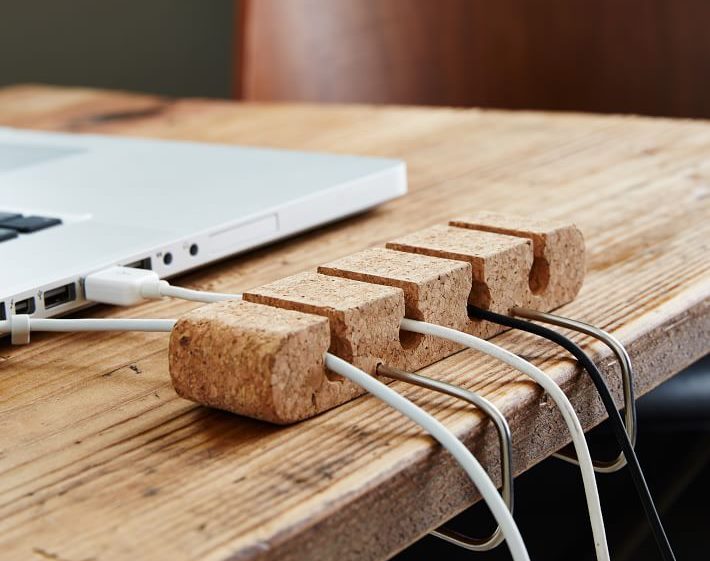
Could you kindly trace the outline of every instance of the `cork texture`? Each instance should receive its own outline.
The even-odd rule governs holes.
[[[529,273],[526,305],[535,309],[547,311],[554,309],[573,300],[581,289],[585,273],[585,245],[582,233],[576,226],[570,224],[490,212],[485,211],[450,221],[451,226],[507,235],[530,239],[533,244],[534,261]]]
[[[526,304],[528,300],[528,275],[533,262],[532,242],[528,239],[461,228],[437,225],[387,243],[386,247],[394,250],[468,262],[472,268],[472,288],[467,302],[491,311],[507,314],[512,307]],[[466,331],[480,337],[490,337],[500,332],[501,328],[488,322],[472,321]]]
[[[328,320],[318,316],[241,301],[228,301],[203,306],[182,316],[171,333],[169,347],[169,370],[174,388],[180,396],[202,404],[278,424],[291,423],[314,415],[349,400],[361,393],[359,388],[328,378],[324,364],[324,356],[330,344]]]
[[[399,336],[399,325],[405,314],[405,303],[403,289],[319,274],[314,272],[303,272],[245,292],[243,298],[248,301],[327,317],[330,321],[331,339],[330,351],[365,371],[374,375],[377,364],[381,362],[404,367]]]
[[[322,274],[395,287],[404,291],[406,317],[438,324],[457,329],[464,329],[468,322],[466,304],[471,288],[471,267],[468,263],[416,254],[400,252],[382,248],[371,248],[321,266],[317,270]],[[459,345],[438,338],[403,332],[400,337],[405,368],[409,370],[417,370],[429,365],[461,349]]]
[[[324,355],[327,350],[373,375],[380,362],[409,370],[419,370],[458,351],[462,347],[437,338],[399,331],[402,317],[444,325],[488,339],[504,329],[491,323],[469,319],[466,309],[467,302],[506,315],[513,306],[526,306],[547,311],[572,300],[580,289],[584,274],[584,241],[578,229],[570,225],[483,212],[404,236],[386,244],[386,248],[368,249],[320,266],[317,272],[300,273],[245,292],[242,300],[208,305],[187,314],[177,322],[170,339],[170,372],[177,394],[203,404],[279,424],[290,423],[310,417],[363,394],[361,388],[324,368]]]

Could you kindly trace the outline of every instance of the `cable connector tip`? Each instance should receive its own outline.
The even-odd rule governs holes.
[[[85,299],[95,302],[114,305],[127,306],[138,304],[147,298],[161,298],[160,292],[161,284],[166,282],[161,280],[155,271],[128,267],[115,266],[87,275],[84,281]]]

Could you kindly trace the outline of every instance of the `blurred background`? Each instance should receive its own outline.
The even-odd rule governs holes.
[[[170,96],[201,96],[263,101],[362,102],[633,113],[661,116],[710,118],[710,3],[706,0],[436,0],[124,0],[120,2],[26,0],[3,3],[0,18],[0,85],[31,82],[135,90]],[[710,360],[706,359],[640,400],[639,454],[679,559],[706,559],[710,540]],[[592,559],[592,545],[578,470],[553,459],[540,464],[516,480],[516,515],[534,559]],[[625,472],[598,477],[615,561],[638,561],[657,558],[638,501]],[[397,561],[412,561],[441,554],[451,561],[470,559],[472,554],[427,537],[397,556]],[[477,528],[482,536],[492,523],[484,505],[476,505],[454,522],[462,528]],[[615,455],[610,436],[602,425],[592,433],[599,455]],[[475,557],[482,560],[510,559],[505,548]]]
[[[266,101],[277,100],[420,104],[620,112],[683,117],[710,117],[710,32],[710,2],[703,0],[496,0],[210,0],[124,0],[120,2],[27,0],[3,3],[0,25],[0,84],[35,82],[128,89],[177,96],[204,96]]]

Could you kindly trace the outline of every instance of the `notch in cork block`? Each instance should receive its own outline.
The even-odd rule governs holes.
[[[245,292],[243,297],[246,301],[324,316],[329,319],[331,332],[331,352],[373,375],[379,362],[403,367],[402,361],[399,326],[405,312],[404,295],[402,289],[329,276],[311,272],[303,272]]]
[[[528,273],[533,263],[532,242],[528,239],[448,226],[437,225],[402,237],[387,243],[386,247],[393,250],[467,262],[471,265],[472,275],[472,283],[468,300],[470,304],[499,313],[507,314],[512,307],[524,305],[527,300]],[[500,327],[487,322],[470,322],[465,330],[479,337],[489,337],[501,331]]]
[[[484,211],[450,221],[450,225],[459,228],[500,234],[530,240],[533,245],[534,260],[529,270],[525,305],[541,311],[549,311],[573,300],[581,288],[585,273],[585,247],[583,235],[577,227],[572,224]]]
[[[318,272],[326,275],[399,288],[404,292],[406,317],[438,324],[457,329],[463,329],[468,322],[466,303],[471,290],[471,268],[468,263],[416,254],[399,252],[383,248],[371,248],[320,266]],[[409,370],[418,370],[452,354],[463,347],[443,339],[406,332],[400,334],[405,368]]]

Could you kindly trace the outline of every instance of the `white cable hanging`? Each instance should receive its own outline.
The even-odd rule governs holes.
[[[490,342],[456,330],[437,325],[405,318],[401,323],[401,329],[408,331],[433,336],[449,340],[489,355],[503,362],[527,375],[537,382],[550,396],[559,408],[569,429],[578,459],[583,480],[596,551],[597,561],[610,561],[603,518],[593,465],[583,430],[575,411],[565,394],[553,380],[533,364]]]

